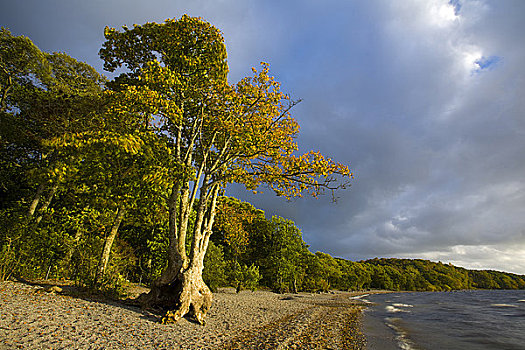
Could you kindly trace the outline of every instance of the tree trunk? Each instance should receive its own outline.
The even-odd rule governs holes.
[[[3,72],[7,75],[7,84],[6,82],[5,87],[3,90],[0,95],[0,111],[4,113],[7,109],[7,102],[6,104],[8,94],[11,89],[13,84],[12,82],[12,78],[8,71],[4,68],[2,68]]]
[[[37,189],[37,191],[34,196],[29,209],[28,212],[28,216],[31,217],[33,216],[35,212],[39,202],[42,194],[44,190],[44,185],[42,184],[40,184]]]
[[[172,192],[168,200],[169,225],[168,232],[169,244],[167,257],[168,263],[166,267],[158,278],[152,282],[152,287],[157,286],[158,287],[169,284],[174,280],[183,266],[187,264],[185,250],[181,251],[180,247],[181,235],[181,231],[185,229],[184,227],[179,227],[180,218],[178,221],[178,207],[177,203],[182,199],[179,198],[185,196],[180,194],[180,186],[176,185],[172,187]],[[184,244],[182,249],[185,249]]]
[[[140,299],[145,307],[159,309],[165,312],[164,317],[160,320],[163,324],[176,322],[186,315],[203,326],[205,323],[205,317],[212,304],[212,293],[202,279],[202,265],[200,266],[191,266],[186,269],[181,269],[180,271],[171,283],[158,286],[153,285],[149,294],[143,294]]]
[[[95,285],[100,284],[106,270],[112,246],[118,232],[119,227],[122,220],[124,216],[125,212],[121,207],[119,207],[115,216],[109,235],[106,237],[102,254],[99,263],[97,271],[95,278]]]
[[[82,234],[82,230],[78,229],[77,230],[74,237],[72,245],[68,246],[64,260],[64,266],[69,266],[70,263],[72,258]]]
[[[52,200],[58,188],[58,184],[55,184],[50,190],[42,206],[39,210],[40,214],[36,219],[36,225],[38,225],[41,221],[45,212],[51,203]]]
[[[205,317],[212,304],[212,293],[203,280],[202,275],[204,264],[204,259],[212,229],[215,214],[216,200],[219,189],[218,185],[209,186],[203,185],[201,189],[200,200],[196,215],[193,231],[190,257],[186,253],[185,240],[192,200],[188,200],[187,192],[184,188],[177,202],[180,206],[188,206],[184,208],[178,208],[177,224],[178,230],[173,229],[170,233],[170,248],[168,255],[173,254],[168,260],[168,265],[159,278],[153,282],[149,293],[141,295],[137,300],[141,303],[144,308],[150,308],[159,309],[165,312],[165,316],[161,319],[161,323],[173,323],[186,316],[202,325],[205,323]],[[176,205],[170,205],[170,211],[175,209]],[[172,223],[170,220],[170,226],[175,223],[174,217]],[[206,184],[209,179],[205,178],[204,183]]]

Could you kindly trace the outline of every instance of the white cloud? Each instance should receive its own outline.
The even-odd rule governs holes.
[[[481,269],[501,270],[521,274],[525,271],[525,248],[521,247],[512,247],[497,245],[458,245],[449,247],[447,250],[423,252],[415,254],[410,254],[403,256],[406,258],[418,258],[429,259],[435,261],[440,261],[463,267],[470,269],[483,270]]]
[[[459,17],[456,13],[454,6],[447,1],[425,1],[428,9],[427,15],[429,24],[441,27],[451,26],[454,22],[459,20]]]
[[[471,72],[480,68],[478,61],[483,57],[483,52],[477,47],[472,45],[468,45],[470,46],[460,47],[459,53],[463,58],[464,67],[466,72]]]

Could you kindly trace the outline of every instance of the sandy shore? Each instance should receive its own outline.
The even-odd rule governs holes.
[[[246,291],[236,294],[233,289],[224,289],[214,294],[214,305],[208,314],[206,326],[201,326],[184,319],[173,325],[160,325],[156,315],[118,301],[80,297],[65,286],[62,293],[55,294],[44,291],[42,285],[33,285],[9,281],[0,283],[0,349],[219,349],[364,349],[364,338],[360,331],[360,301],[351,299],[352,293],[281,295],[265,291]]]

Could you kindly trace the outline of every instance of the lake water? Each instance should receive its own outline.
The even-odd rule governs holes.
[[[368,295],[360,300],[371,303],[365,313],[363,326],[368,338],[368,348],[375,350],[413,349],[420,350],[478,350],[491,349],[506,350],[525,349],[525,291],[474,291],[401,293]]]

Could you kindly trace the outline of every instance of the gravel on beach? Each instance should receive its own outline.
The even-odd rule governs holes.
[[[158,316],[119,301],[98,298],[82,297],[69,292],[65,286],[62,293],[46,292],[42,285],[7,281],[0,283],[0,349],[243,349],[365,349],[365,341],[360,329],[360,306],[358,301],[350,298],[353,294],[338,292],[331,294],[278,294],[266,291],[243,291],[238,294],[232,289],[223,289],[214,294],[214,300],[205,327],[182,318],[177,324],[163,325],[158,323]]]

